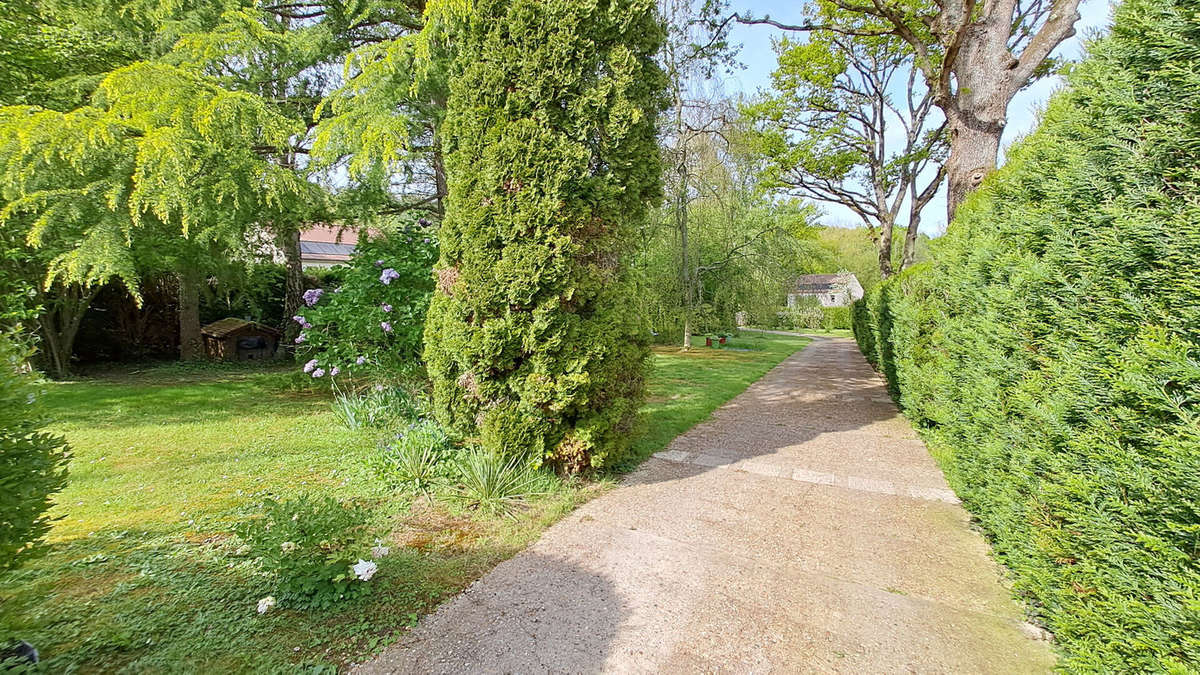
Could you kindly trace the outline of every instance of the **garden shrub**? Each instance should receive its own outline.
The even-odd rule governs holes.
[[[661,191],[655,120],[666,80],[653,59],[664,36],[652,0],[479,0],[457,25],[447,113],[441,132],[446,152],[449,192],[435,292],[425,332],[426,356],[438,418],[462,435],[475,437],[489,453],[526,456],[570,473],[613,463],[628,449],[642,398],[650,335],[638,317],[629,263],[634,232]]]
[[[851,329],[851,312],[850,307],[822,307],[823,316],[820,324],[820,328],[825,331]]]
[[[397,434],[395,440],[385,445],[378,455],[373,456],[372,465],[375,474],[393,489],[405,489],[429,495],[437,483],[449,476],[451,463],[450,459],[455,449],[452,440],[440,424],[433,420],[418,420],[410,423]]]
[[[1196,171],[1200,134],[1200,19],[1193,4],[1170,0],[1127,0],[1116,9],[1112,35],[1091,45],[1088,59],[1071,71],[1068,88],[1053,98],[1038,129],[1008,152],[1009,160],[961,208],[945,236],[933,242],[932,261],[890,280],[854,306],[855,332],[866,356],[886,373],[909,417],[924,430],[954,487],[990,537],[996,552],[1013,573],[1015,588],[1056,637],[1065,671],[1200,671],[1200,264],[1200,173]]]
[[[39,412],[38,400],[42,393],[35,377],[28,369],[29,350],[22,347],[11,333],[0,333],[0,571],[14,568],[43,549],[40,543],[53,522],[46,514],[53,496],[65,486],[68,448],[64,438],[42,431],[46,421]]]
[[[295,318],[303,330],[297,338],[297,357],[308,374],[314,378],[350,375],[388,379],[409,372],[420,355],[422,329],[433,283],[430,273],[437,249],[433,234],[416,223],[408,223],[389,233],[361,236],[348,266],[326,278],[341,281],[336,287],[310,289],[304,294],[305,306]]]
[[[306,495],[283,501],[268,499],[263,502],[261,516],[238,523],[234,531],[246,544],[249,555],[257,559],[272,581],[273,592],[281,605],[305,608],[324,608],[346,599],[369,593],[370,585],[353,568],[360,560],[371,557],[367,510],[359,504],[339,501],[332,497],[319,498]]]
[[[819,300],[814,297],[802,296],[796,298],[793,306],[789,307],[783,312],[782,319],[786,330],[800,331],[817,329],[821,327],[825,315]]]

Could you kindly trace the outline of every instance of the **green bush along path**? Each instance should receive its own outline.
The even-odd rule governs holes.
[[[1054,634],[1067,670],[1083,672],[1200,672],[1200,264],[1200,181],[1196,150],[1200,143],[1200,18],[1194,3],[1165,0],[1126,0],[1117,7],[1111,35],[1091,45],[1088,59],[1071,70],[1067,88],[1053,98],[1037,130],[1009,151],[1007,164],[964,204],[946,234],[931,245],[932,261],[889,280],[856,306],[855,327],[864,352],[886,375],[907,414],[924,432],[952,484],[988,535],[1000,559],[1013,571],[1015,587]]]
[[[294,371],[172,366],[117,370],[47,386],[46,409],[74,448],[69,485],[57,498],[49,554],[0,577],[0,641],[17,636],[37,645],[49,671],[293,672],[298,664],[341,666],[366,657],[398,636],[419,617],[522,548],[575,505],[604,490],[607,482],[573,482],[526,504],[512,516],[494,516],[440,503],[431,506],[389,491],[370,471],[370,458],[378,452],[374,438],[343,428],[331,410],[329,393],[295,386]],[[372,594],[326,609],[297,611],[283,607],[258,617],[254,605],[268,590],[233,531],[268,497],[285,498],[300,493],[349,499],[371,508],[392,550],[371,582]],[[801,339],[774,336],[736,338],[727,350],[655,349],[648,380],[649,394],[634,447],[638,457],[650,456],[804,344]]]
[[[499,566],[357,672],[365,673],[562,672],[1043,672],[1053,667],[1054,654],[1001,583],[998,569],[929,454],[850,339],[820,339],[785,361],[629,475],[620,488],[593,500],[548,530],[533,546]]]

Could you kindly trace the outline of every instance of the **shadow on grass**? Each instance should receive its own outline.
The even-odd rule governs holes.
[[[239,540],[221,532],[180,532],[161,527],[143,531],[106,530],[55,548],[54,553],[0,579],[0,637],[25,639],[40,649],[45,672],[97,671],[108,672],[294,672],[297,665],[326,663],[340,666],[377,650],[403,635],[415,620],[524,547],[525,541],[475,538],[452,545],[399,549],[378,561],[380,570],[372,581],[372,594],[327,609],[296,611],[282,607],[262,617],[255,612],[258,599],[272,593],[269,580],[259,574],[256,564],[238,551]]]

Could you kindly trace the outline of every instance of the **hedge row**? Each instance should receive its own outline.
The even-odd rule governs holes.
[[[1052,100],[1037,131],[1010,151],[1008,162],[961,209],[949,232],[933,246],[933,260],[890,280],[856,305],[852,322],[863,352],[885,375],[909,417],[923,428],[951,483],[991,538],[996,552],[1013,573],[1015,587],[1055,636],[1070,671],[1198,671],[1200,663],[1200,169],[1200,14],[1180,0],[1128,0],[1117,10],[1112,34],[1090,46],[1089,58],[1069,75],[1069,87]]]

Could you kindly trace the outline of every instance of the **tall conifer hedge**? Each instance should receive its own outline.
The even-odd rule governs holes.
[[[1200,672],[1200,14],[1191,0],[1126,0],[1116,11],[1112,35],[1091,45],[1089,58],[1071,73],[1067,90],[1053,98],[1038,129],[1009,153],[1009,161],[959,211],[957,219],[933,248],[933,260],[890,281],[855,307],[855,329],[865,353],[887,375],[907,414],[923,428],[954,487],[991,537],[995,549],[1014,574],[1015,587],[1057,637],[1065,670],[1079,672]]]
[[[524,454],[570,472],[613,462],[627,449],[643,393],[649,336],[635,313],[627,264],[634,230],[660,192],[656,123],[666,79],[652,59],[664,37],[651,0],[475,0],[453,33],[455,56],[450,75],[451,90],[443,133],[449,178],[447,212],[440,236],[441,258],[436,267],[437,287],[427,319],[425,355],[441,420],[499,453]]]

